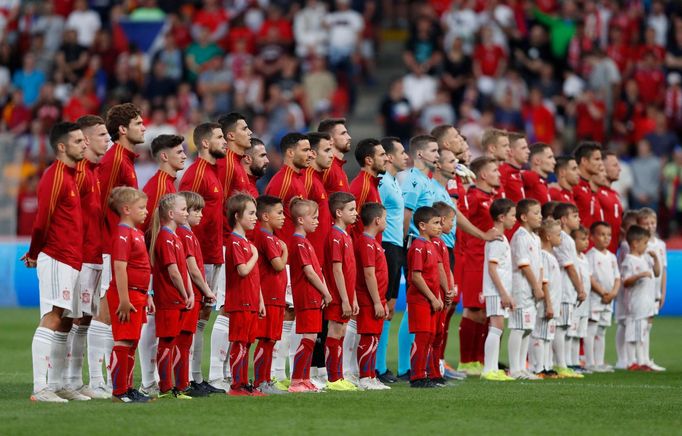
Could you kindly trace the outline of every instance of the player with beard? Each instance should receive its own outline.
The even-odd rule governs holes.
[[[580,178],[577,164],[573,156],[563,156],[556,159],[556,163],[554,172],[557,178],[557,184],[549,187],[549,193],[552,201],[576,204],[573,195],[573,188],[580,183]]]
[[[591,224],[596,221],[603,221],[603,215],[601,205],[596,196],[597,186],[591,179],[603,168],[602,152],[602,148],[599,143],[586,141],[581,143],[574,152],[575,159],[577,164],[580,177],[580,181],[573,189],[573,194],[576,205],[579,211],[581,224],[587,228],[590,228]]]
[[[527,140],[523,134],[511,132],[508,137],[510,144],[510,152],[509,156],[505,161],[501,163],[499,168],[501,176],[501,185],[504,186],[505,197],[516,203],[527,196],[524,186],[524,181],[522,177],[522,170],[529,160],[530,152]]]
[[[547,178],[554,170],[556,162],[553,151],[549,145],[542,143],[534,143],[530,149],[530,170],[524,171],[522,173],[526,197],[534,199],[543,205],[552,200],[548,190]]]
[[[257,198],[259,194],[257,186],[257,181],[265,175],[269,164],[269,160],[265,144],[259,138],[251,137],[251,147],[245,150],[245,153],[241,163],[247,174],[249,182],[248,193],[255,198]]]
[[[351,150],[351,137],[346,126],[346,120],[342,118],[335,118],[333,119],[326,119],[321,121],[318,126],[318,132],[329,134],[333,145],[334,160],[331,166],[324,173],[323,179],[326,191],[330,195],[335,192],[342,191],[349,192],[350,188],[348,178],[343,168],[347,161],[343,159],[345,154]]]
[[[612,152],[608,151],[604,153],[604,164],[605,170],[604,177],[600,177],[595,181],[599,187],[597,193],[597,197],[603,211],[603,219],[611,226],[612,234],[609,246],[609,251],[615,254],[619,244],[623,213],[623,207],[618,192],[611,188],[611,184],[619,180],[621,169],[617,155]]]

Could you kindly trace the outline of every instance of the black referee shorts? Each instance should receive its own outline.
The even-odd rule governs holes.
[[[386,294],[386,300],[397,299],[401,280],[402,270],[406,265],[406,250],[401,246],[386,242],[382,242],[382,246],[385,252],[388,269],[388,288]]]

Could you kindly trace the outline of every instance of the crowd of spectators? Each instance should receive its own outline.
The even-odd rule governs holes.
[[[526,133],[530,142],[547,142],[560,154],[571,152],[580,140],[596,140],[618,153],[626,170],[620,191],[632,207],[649,206],[679,216],[682,212],[680,182],[682,151],[677,149],[682,131],[682,10],[677,2],[652,1],[496,0],[433,0],[412,4],[409,32],[403,55],[405,75],[393,81],[379,108],[385,131],[405,140],[416,132],[428,132],[434,124],[455,123],[475,148],[482,131],[491,126]]]

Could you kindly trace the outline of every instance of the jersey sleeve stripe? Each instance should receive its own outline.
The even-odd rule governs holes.
[[[205,162],[203,159],[199,159],[196,166],[195,170],[194,179],[192,184],[191,191],[195,192],[199,192],[200,185],[203,178],[205,166]]]
[[[102,208],[105,209],[107,205],[109,196],[114,187],[114,185],[118,177],[118,175],[122,158],[122,147],[118,146],[114,146],[118,148],[116,148],[111,171],[109,175],[109,179],[107,185],[107,189],[103,198],[102,204]]]
[[[291,175],[290,171],[286,170],[285,173],[279,195],[280,199],[284,201],[285,195],[288,191],[291,179]]]
[[[62,186],[63,178],[64,164],[59,161],[55,167],[55,171],[53,177],[53,182],[48,213],[47,220],[46,218],[45,234],[49,228],[50,222],[55,209],[56,209],[57,201],[59,198]]]

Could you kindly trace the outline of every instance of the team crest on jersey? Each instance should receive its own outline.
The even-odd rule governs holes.
[[[214,193],[218,193],[219,191],[217,186],[214,186],[213,191]]]
[[[455,179],[451,179],[447,181],[447,186],[446,186],[448,190],[456,189],[457,187],[457,183]]]
[[[86,304],[90,304],[91,299],[91,295],[89,291],[85,290],[82,294],[81,297],[82,303]]]
[[[326,194],[322,193],[321,198],[322,199],[324,199],[322,200],[326,199]]]
[[[73,197],[75,197],[75,194],[73,190],[70,191],[70,196]]]
[[[62,298],[65,300],[70,300],[71,298],[71,293],[68,289],[64,289],[62,292]]]
[[[481,291],[478,295],[479,304],[480,303],[484,303],[485,301],[485,299],[482,292]]]

